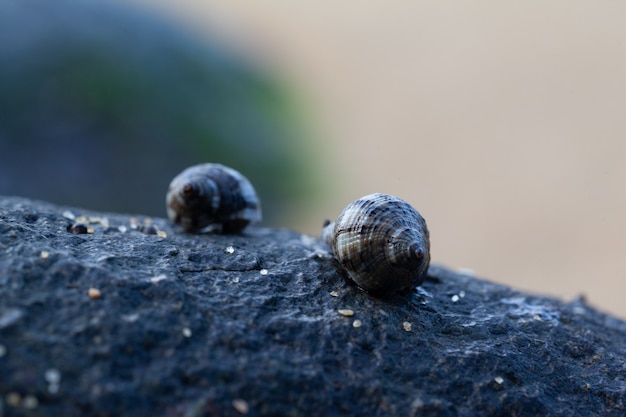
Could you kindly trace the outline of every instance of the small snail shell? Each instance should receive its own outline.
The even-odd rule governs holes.
[[[323,230],[322,237],[330,246],[334,255],[353,281],[360,287],[368,292],[388,294],[417,286],[423,283],[429,266],[430,258],[429,233],[424,219],[411,205],[399,198],[389,195],[377,193],[365,196],[349,204],[342,212],[336,221],[325,226]]]
[[[181,225],[186,231],[193,232],[198,231],[210,225],[219,225],[223,233],[237,233],[244,229],[250,222],[260,221],[262,216],[259,199],[250,181],[237,171],[223,165],[214,163],[206,163],[189,167],[183,171],[172,180],[169,186],[166,198],[166,207],[169,218],[175,223]]]

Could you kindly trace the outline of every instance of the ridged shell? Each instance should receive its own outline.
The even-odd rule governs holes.
[[[213,163],[206,163],[187,168],[174,178],[169,186],[166,198],[166,207],[169,218],[175,223],[180,225],[189,232],[195,232],[211,225],[220,226],[223,233],[237,233],[244,229],[250,222],[260,221],[262,217],[261,212],[260,202],[255,190],[250,181],[237,171],[224,165]]]
[[[410,204],[399,198],[389,195],[377,193],[365,196],[351,203],[344,209],[335,222],[328,225],[323,230],[322,237],[330,246],[334,255],[353,281],[364,290],[375,293],[392,293],[420,285],[425,279],[430,260],[429,233],[424,219]]]

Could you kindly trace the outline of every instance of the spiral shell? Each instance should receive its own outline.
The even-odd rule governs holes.
[[[336,221],[324,227],[322,237],[329,245],[334,255],[353,281],[361,288],[369,292],[388,294],[415,287],[423,283],[429,266],[430,258],[429,233],[424,219],[411,205],[399,198],[389,195],[377,193],[365,196],[349,204],[342,212]]]
[[[182,226],[186,231],[195,232],[210,226],[219,226],[222,233],[237,233],[241,231],[251,222],[260,221],[262,217],[259,199],[250,181],[237,171],[231,168],[215,163],[206,163],[189,167],[183,171],[172,180],[169,186],[166,198],[166,207],[168,216],[173,222]]]

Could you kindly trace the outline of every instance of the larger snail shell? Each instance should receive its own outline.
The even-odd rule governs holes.
[[[192,232],[198,231],[212,225],[221,227],[222,233],[238,233],[251,222],[260,221],[262,216],[259,199],[250,181],[237,171],[231,168],[215,163],[206,163],[187,168],[174,178],[169,186],[166,198],[166,207],[169,218],[175,223],[180,225],[186,230]]]
[[[429,233],[424,219],[410,204],[399,198],[389,195],[377,193],[365,196],[351,203],[344,209],[335,222],[324,227],[322,237],[330,246],[334,255],[353,281],[364,290],[375,293],[391,293],[415,287],[423,283],[429,266],[430,258]]]

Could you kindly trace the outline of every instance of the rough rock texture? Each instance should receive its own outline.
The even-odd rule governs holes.
[[[626,323],[593,310],[581,300],[570,303],[524,293],[434,266],[428,281],[413,292],[384,300],[370,297],[346,281],[318,240],[286,230],[252,228],[238,236],[181,234],[164,220],[96,213],[17,198],[0,198],[0,416],[349,416],[455,416],[459,415],[508,416],[550,415],[626,416]]]

